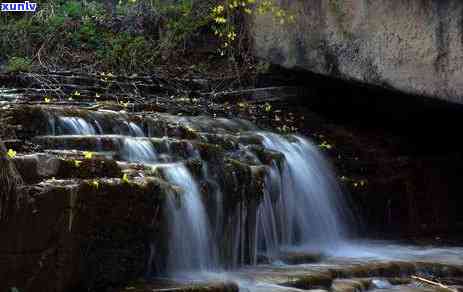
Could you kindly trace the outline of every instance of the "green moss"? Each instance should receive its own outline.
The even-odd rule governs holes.
[[[73,177],[85,179],[91,178],[98,177],[118,178],[122,176],[121,170],[117,164],[116,161],[102,158],[95,159],[73,160],[66,159],[62,159],[58,173],[60,175],[66,178],[69,177]]]

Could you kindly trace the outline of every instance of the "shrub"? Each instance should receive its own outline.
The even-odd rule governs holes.
[[[19,57],[13,57],[9,59],[6,69],[6,71],[11,73],[14,72],[30,72],[32,68],[32,62],[29,58]]]

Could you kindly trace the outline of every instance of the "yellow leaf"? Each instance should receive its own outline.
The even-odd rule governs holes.
[[[51,102],[51,98],[47,97],[44,98],[45,103],[50,103]]]
[[[82,162],[83,161],[78,160],[74,160],[74,165],[77,167],[79,167]]]
[[[331,149],[333,146],[329,144],[325,141],[323,141],[319,146],[320,148],[327,149]]]
[[[93,180],[91,184],[96,188],[98,189],[99,187],[99,182],[97,180]]]
[[[126,183],[130,182],[129,181],[128,175],[126,174],[124,174],[122,178],[122,181]]]
[[[265,111],[267,112],[271,111],[271,107],[272,108],[270,104],[268,103],[266,103],[265,106]]]
[[[11,149],[9,149],[7,153],[8,157],[11,159],[15,157],[17,153],[17,152]]]
[[[85,159],[91,159],[93,157],[93,153],[88,151],[85,151],[83,152]]]

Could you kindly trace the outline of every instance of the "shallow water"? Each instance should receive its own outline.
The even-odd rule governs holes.
[[[280,285],[292,278],[337,268],[346,268],[365,265],[372,263],[381,263],[401,261],[413,263],[418,262],[425,262],[455,265],[463,265],[463,247],[423,246],[405,245],[387,241],[374,241],[365,240],[361,241],[348,241],[334,249],[327,249],[323,250],[324,259],[316,263],[293,265],[287,265],[279,261],[266,265],[248,266],[232,271],[220,271],[177,274],[176,281],[183,283],[220,282],[232,281],[238,284],[241,291],[259,292],[268,291],[307,291]],[[407,286],[391,286],[387,280],[378,277],[373,284],[378,288],[400,290]],[[314,248],[306,245],[287,249],[302,253],[307,252],[312,253]]]

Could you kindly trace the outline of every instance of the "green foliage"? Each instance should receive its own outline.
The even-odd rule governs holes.
[[[101,47],[104,43],[104,39],[100,35],[94,23],[90,21],[86,20],[80,25],[79,29],[72,33],[72,40],[74,47],[78,47],[96,49]]]
[[[111,38],[111,41],[106,43],[102,48],[97,51],[98,58],[108,69],[118,67],[124,71],[140,71],[150,66],[156,58],[155,49],[151,43],[146,40],[144,36],[132,36],[126,32],[114,35],[110,35],[106,37],[107,39]]]
[[[32,67],[32,63],[30,59],[22,57],[13,57],[9,59],[6,70],[11,73],[18,72],[30,72]]]
[[[295,21],[295,16],[288,11],[282,8],[272,0],[264,0],[257,2],[254,0],[224,0],[219,4],[211,8],[211,15],[210,15],[214,22],[212,28],[215,34],[221,41],[221,48],[219,51],[221,55],[225,55],[226,52],[233,53],[233,45],[238,40],[244,36],[238,35],[246,30],[241,27],[243,20],[243,16],[248,15],[261,15],[269,13],[273,16],[273,20],[280,25],[284,25]]]
[[[11,66],[7,66],[10,72],[31,70],[31,60],[38,61],[42,67],[75,65],[94,66],[96,70],[116,72],[138,72],[152,68],[162,60],[178,52],[184,52],[193,46],[205,34],[214,32],[218,38],[223,52],[236,44],[240,34],[244,30],[241,26],[244,22],[242,16],[247,14],[272,12],[279,23],[287,23],[293,17],[267,0],[258,5],[254,0],[179,0],[175,1],[153,0],[129,0],[119,1],[117,6],[118,21],[109,20],[102,2],[94,0],[80,1],[52,0],[54,1],[38,1],[40,10],[32,15],[20,14],[0,16],[0,54],[11,59]],[[23,60],[10,57],[24,56]],[[139,30],[139,21],[143,27]]]
[[[79,19],[82,17],[83,13],[83,7],[81,3],[77,1],[65,1],[60,7],[60,14],[66,17],[73,19]]]

